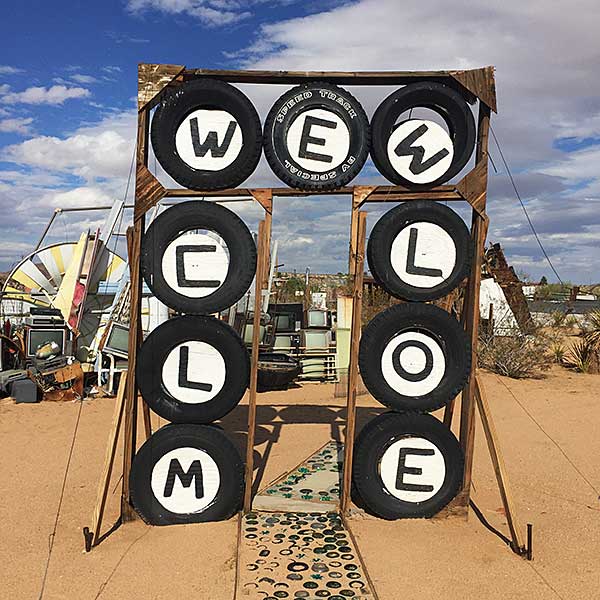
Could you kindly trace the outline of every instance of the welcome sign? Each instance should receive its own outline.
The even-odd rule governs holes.
[[[262,120],[244,92],[219,78],[194,77],[192,73],[161,93],[149,128],[153,151],[164,170],[187,190],[215,194],[241,185],[254,172],[263,152],[272,171],[285,185],[304,193],[332,192],[352,183],[370,157],[381,174],[400,191],[415,191],[410,202],[402,203],[384,214],[372,229],[367,249],[368,265],[377,283],[401,302],[375,316],[362,332],[359,349],[360,373],[371,395],[390,410],[369,422],[357,436],[351,480],[368,510],[385,519],[432,516],[451,501],[462,487],[465,453],[450,429],[428,413],[448,405],[471,381],[472,336],[454,316],[428,302],[444,297],[457,288],[474,269],[478,251],[463,220],[451,208],[434,201],[438,189],[464,170],[474,152],[477,129],[470,104],[476,99],[468,85],[458,85],[456,79],[424,75],[399,87],[382,100],[370,119],[359,102],[349,91],[326,78],[305,82],[282,93]],[[144,520],[154,524],[185,523],[226,518],[239,509],[245,484],[242,459],[224,431],[212,425],[236,407],[248,387],[250,367],[249,353],[236,332],[217,317],[246,294],[256,273],[257,253],[251,233],[238,216],[218,204],[193,200],[166,209],[141,236],[140,271],[149,289],[177,315],[151,332],[136,355],[136,381],[146,404],[171,423],[153,434],[135,455],[130,477],[131,501]],[[463,185],[461,195],[471,203],[474,188]]]

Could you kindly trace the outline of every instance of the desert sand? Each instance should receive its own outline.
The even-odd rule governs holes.
[[[534,523],[534,559],[531,563],[514,555],[500,538],[487,530],[471,510],[468,521],[456,519],[387,522],[358,514],[351,519],[351,527],[380,600],[472,599],[591,599],[600,597],[600,406],[597,376],[577,374],[556,367],[545,379],[516,381],[483,372],[483,382],[487,390],[521,521]],[[45,599],[190,598],[216,600],[233,598],[236,572],[237,517],[225,522],[185,526],[149,527],[139,520],[121,526],[105,538],[91,553],[85,554],[82,527],[90,526],[114,403],[114,398],[98,398],[79,403],[43,403],[36,405],[15,405],[10,399],[0,400],[1,474],[0,513],[0,599],[39,598],[48,559],[49,537],[52,533],[75,425],[79,421],[43,595]],[[323,444],[342,435],[344,399],[335,398],[332,384],[308,384],[288,391],[259,394],[259,402],[255,472],[260,488],[295,466]],[[509,535],[482,430],[477,426],[473,500],[492,526]],[[241,405],[222,423],[243,452],[245,441],[246,406]],[[369,396],[359,396],[359,426],[384,409]],[[117,518],[120,486],[115,476],[103,529],[109,530]],[[153,427],[165,424],[153,415]]]

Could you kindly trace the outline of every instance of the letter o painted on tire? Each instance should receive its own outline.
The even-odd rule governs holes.
[[[359,102],[345,89],[326,83],[309,83],[291,89],[280,97],[272,107],[266,119],[263,134],[266,158],[273,171],[283,182],[292,187],[307,190],[317,190],[333,189],[344,186],[357,176],[368,157],[370,136],[367,116]]]
[[[178,312],[190,314],[211,314],[225,309],[236,303],[247,291],[254,277],[256,266],[256,247],[251,234],[244,222],[233,212],[215,203],[204,201],[189,201],[169,208],[153,221],[142,239],[141,258],[141,269],[144,280],[154,295],[165,304]]]
[[[471,356],[470,343],[464,330],[455,318],[436,306],[423,304],[401,304],[392,306],[373,318],[365,328],[361,337],[359,351],[359,367],[364,384],[375,399],[394,410],[423,412],[435,410],[445,405],[457,395],[467,382],[471,367]]]
[[[152,331],[139,349],[136,368],[136,380],[143,398],[153,411],[169,421],[180,423],[210,423],[223,417],[237,405],[247,389],[249,379],[250,365],[248,353],[240,337],[230,326],[212,317],[198,316],[183,316],[168,320]]]
[[[413,201],[399,205],[382,216],[372,230],[367,247],[367,257],[370,270],[376,281],[389,293],[396,297],[410,301],[429,301],[442,297],[454,289],[468,274],[472,258],[472,245],[468,229],[460,217],[448,207],[432,201]]]
[[[383,101],[374,114],[371,125],[372,141],[371,155],[375,165],[382,175],[393,183],[414,189],[433,187],[448,181],[463,169],[472,154],[475,144],[475,122],[470,108],[459,92],[445,85],[432,82],[421,82],[408,85],[394,92]],[[426,108],[435,111],[446,124],[448,131],[434,121],[410,117],[410,111],[418,108]],[[409,118],[398,123],[399,117],[409,111]]]
[[[185,83],[167,93],[157,108],[152,121],[151,134],[152,146],[157,159],[166,172],[177,182],[187,188],[197,190],[216,190],[236,187],[248,178],[254,171],[260,158],[262,146],[262,135],[259,117],[250,100],[239,90],[228,83],[209,79],[196,79]]]
[[[431,415],[408,413],[400,414],[391,412],[380,415],[371,420],[361,431],[355,443],[353,466],[353,483],[358,494],[366,506],[376,515],[385,519],[414,518],[432,517],[456,496],[462,483],[464,464],[464,459],[459,443],[448,428]]]
[[[171,424],[165,426],[151,436],[138,451],[133,462],[130,477],[131,502],[144,521],[152,525],[182,524],[222,520],[230,517],[240,508],[244,487],[244,475],[243,464],[238,452],[223,431],[212,426],[187,424]]]

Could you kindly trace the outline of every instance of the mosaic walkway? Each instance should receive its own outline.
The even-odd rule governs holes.
[[[242,517],[236,595],[237,600],[255,600],[298,599],[315,600],[325,598],[332,600],[376,600],[361,560],[350,534],[345,528],[339,515],[333,512],[284,512],[272,513],[255,511]]]
[[[272,483],[258,493],[254,499],[253,506],[254,510],[274,511],[327,512],[337,510],[339,502],[341,477],[343,461],[343,444],[333,441],[324,446],[293,470]]]

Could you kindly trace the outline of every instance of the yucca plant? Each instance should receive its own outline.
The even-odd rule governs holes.
[[[565,356],[564,361],[565,366],[566,366],[582,373],[588,373],[592,364],[596,350],[592,344],[585,338],[576,342]]]
[[[563,362],[565,355],[565,348],[563,344],[558,342],[551,345],[551,353],[553,358],[555,362],[559,364]]]
[[[587,318],[586,331],[583,338],[596,350],[600,350],[600,308],[590,312]]]

